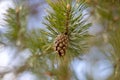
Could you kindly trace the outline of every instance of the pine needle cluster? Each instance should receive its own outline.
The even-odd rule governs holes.
[[[83,53],[84,49],[87,48],[87,43],[87,39],[89,39],[90,35],[88,33],[88,28],[89,28],[91,24],[87,23],[83,20],[83,16],[84,16],[82,12],[86,9],[86,5],[85,7],[84,2],[78,2],[80,3],[76,2],[78,1],[72,2],[72,0],[68,0],[64,1],[63,0],[59,0],[55,2],[50,2],[52,1],[48,0],[48,2],[51,8],[51,10],[47,10],[49,15],[45,18],[46,20],[47,21],[43,24],[45,24],[47,29],[48,29],[48,34],[51,36],[52,40],[56,40],[54,39],[60,34],[67,34],[69,39],[67,53],[68,54],[72,56],[77,56],[81,53]],[[68,5],[69,7],[70,10],[68,10]]]
[[[7,24],[3,25],[7,27],[7,32],[3,35],[9,40],[10,44],[12,42],[14,45],[19,46],[23,45],[23,43],[26,31],[27,20],[27,16],[28,12],[24,10],[26,9],[21,5],[22,6],[15,6],[15,8],[10,8],[7,10],[7,14],[4,15],[6,16],[4,20],[7,22],[5,23]]]
[[[43,23],[46,27],[46,29],[39,29],[35,31],[27,31],[27,19],[28,13],[25,7],[23,6],[15,6],[15,8],[9,8],[7,12],[5,21],[7,22],[8,31],[4,34],[8,40],[17,46],[21,46],[19,47],[23,49],[29,49],[32,53],[32,54],[26,63],[26,64],[28,67],[28,69],[34,72],[41,74],[45,72],[46,71],[52,71],[54,72],[50,74],[54,74],[60,78],[64,78],[64,74],[62,77],[59,76],[63,74],[59,71],[62,70],[67,72],[64,73],[69,73],[69,67],[68,65],[70,64],[71,60],[77,57],[81,54],[85,52],[88,48],[88,41],[90,37],[89,33],[88,35],[88,30],[91,25],[91,23],[86,23],[86,19],[85,21],[84,18],[83,11],[87,8],[84,1],[78,1],[80,0],[75,1],[71,0],[57,0],[54,2],[50,0],[47,0],[47,1],[49,5],[49,9],[47,10],[48,14],[45,18],[45,20]],[[56,52],[54,49],[55,42],[56,38],[60,35],[64,36],[63,37],[59,39],[67,38],[67,40],[63,40],[63,45],[66,44],[65,51],[64,56],[62,56],[64,59],[61,58],[61,55],[56,53]],[[62,65],[62,63],[64,63],[67,65]],[[68,37],[65,38],[64,35]],[[65,44],[64,41],[67,41]],[[57,61],[53,60],[56,59],[57,59]],[[57,73],[60,73],[58,76]],[[70,74],[67,75],[70,77]],[[57,65],[57,67],[54,66]],[[53,70],[56,69],[56,71]],[[58,57],[55,56],[57,55]]]

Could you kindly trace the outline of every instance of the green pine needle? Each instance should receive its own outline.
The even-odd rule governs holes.
[[[70,4],[71,10],[70,12],[68,25],[69,33],[68,31],[69,39],[68,52],[70,52],[69,56],[70,55],[75,54],[76,56],[82,53],[87,49],[88,45],[87,41],[90,37],[90,35],[88,33],[88,29],[91,25],[89,22],[87,25],[85,20],[83,20],[83,16],[84,16],[82,12],[87,8],[84,1],[79,2],[79,3],[75,1],[74,2],[71,0],[63,1],[65,0],[59,0],[55,2],[53,2],[49,0],[47,0],[48,4],[50,5],[50,9],[47,10],[48,14],[49,15],[45,17],[46,21],[43,23],[45,24],[47,29],[50,34],[54,34],[56,36],[65,32],[66,27],[65,24],[66,24],[67,10],[66,6],[69,4]],[[55,38],[56,37],[53,37],[53,41]]]
[[[15,6],[15,8],[10,8],[8,9],[6,14],[4,15],[6,16],[4,20],[6,21],[5,27],[6,26],[7,26],[7,30],[8,29],[6,33],[4,34],[11,42],[15,42],[21,38],[21,41],[23,36],[24,36],[26,28],[26,26],[27,20],[26,22],[27,14],[27,10],[22,6]]]

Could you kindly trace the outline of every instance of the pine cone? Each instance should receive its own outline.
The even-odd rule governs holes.
[[[66,49],[68,45],[68,35],[64,34],[61,34],[57,36],[54,43],[54,50],[58,52],[57,53],[60,55],[58,56],[64,56],[66,52]]]

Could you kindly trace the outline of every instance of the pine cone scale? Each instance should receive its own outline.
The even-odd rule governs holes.
[[[68,43],[68,35],[64,34],[61,34],[57,36],[54,43],[54,49],[59,55],[60,56],[64,56],[66,52],[66,50]]]

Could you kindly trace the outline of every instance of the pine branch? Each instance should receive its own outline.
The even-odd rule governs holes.
[[[52,2],[52,1],[48,0],[48,3],[50,5],[51,9],[47,10],[48,13],[48,16],[45,17],[46,20],[46,22],[43,23],[46,25],[47,31],[46,30],[43,30],[44,33],[41,33],[41,35],[43,35],[43,36],[39,36],[39,38],[45,39],[45,41],[43,42],[44,44],[42,44],[42,46],[46,46],[46,45],[52,45],[49,47],[48,46],[47,47],[43,49],[42,47],[40,48],[41,50],[40,50],[42,54],[42,51],[46,51],[45,56],[47,56],[47,54],[48,52],[47,51],[49,51],[49,50],[44,50],[47,49],[47,48],[51,50],[51,52],[48,54],[49,56],[53,56],[52,59],[50,59],[50,62],[52,60],[54,61],[55,58],[55,54],[54,55],[55,52],[52,47],[53,47],[53,44],[55,44],[58,40],[62,40],[62,38],[59,38],[60,35],[62,37],[65,39],[66,37],[63,36],[69,36],[68,47],[67,49],[66,55],[63,54],[65,56],[63,59],[67,59],[68,62],[67,63],[65,62],[66,63],[66,67],[67,69],[64,70],[64,67],[61,64],[63,64],[64,60],[63,60],[63,62],[59,62],[58,60],[57,61],[58,61],[58,67],[57,68],[58,71],[55,70],[55,73],[54,70],[51,72],[61,80],[61,79],[64,79],[64,77],[63,77],[64,75],[63,73],[66,73],[66,74],[68,77],[66,78],[66,80],[69,80],[70,79],[70,76],[69,77],[68,70],[70,70],[68,69],[68,65],[69,65],[70,59],[76,58],[75,57],[77,57],[79,54],[83,53],[88,48],[87,41],[90,38],[90,35],[88,34],[88,32],[87,32],[88,28],[91,26],[91,24],[87,24],[85,20],[83,20],[83,16],[85,16],[82,14],[83,11],[84,10],[86,9],[85,3],[84,2],[81,2],[79,3],[75,1],[75,5],[74,6],[72,0],[66,0],[65,2],[64,0],[59,0],[55,2]],[[61,66],[61,69],[60,70],[64,70],[62,73],[59,73],[59,68]],[[62,54],[58,50],[60,56],[62,56]],[[43,40],[40,41],[40,40],[39,40],[40,43],[39,44],[43,41]],[[48,37],[52,38],[49,40]],[[59,47],[61,45],[62,46],[62,44],[59,44]],[[61,74],[62,76],[60,76]],[[40,56],[43,57],[43,56]],[[55,63],[52,63],[55,64]]]
[[[67,7],[66,15],[66,20],[65,25],[66,29],[65,34],[68,34],[69,28],[69,24],[70,16],[71,8],[70,4],[67,4],[67,5],[66,9]]]
[[[55,68],[54,65],[56,65],[55,60],[57,57],[59,61],[59,57],[63,55],[60,53],[64,52],[64,55],[63,59],[67,59],[66,65],[61,66],[59,63],[62,64],[62,62],[56,63],[61,67],[57,67],[57,69],[63,70],[63,72],[65,67],[65,72],[68,76],[67,80],[68,79],[70,79],[69,72],[69,68],[68,66],[71,60],[76,57],[88,48],[87,40],[91,37],[90,36],[87,31],[91,24],[87,24],[86,21],[83,20],[83,16],[84,16],[82,12],[86,9],[85,3],[83,2],[74,2],[71,0],[58,0],[55,2],[50,1],[52,0],[48,0],[48,3],[52,9],[48,10],[48,16],[46,16],[46,20],[44,23],[46,26],[47,30],[42,30],[42,29],[34,31],[32,31],[28,33],[24,32],[26,31],[26,13],[24,13],[25,9],[23,8],[17,7],[14,9],[10,8],[8,11],[8,13],[6,16],[6,21],[9,29],[7,33],[6,32],[6,37],[12,41],[16,43],[19,40],[25,48],[29,48],[31,50],[32,54],[27,63],[30,68],[33,72],[38,72],[39,74],[39,70],[42,70],[44,73],[43,69],[45,70],[49,70],[49,68],[51,72],[51,68]],[[63,44],[66,50],[62,49],[61,51],[58,51],[60,56],[56,57],[57,54],[54,53],[56,53],[54,49],[53,48],[55,44],[55,39],[58,38],[59,35],[63,38],[57,39],[60,40],[64,39],[62,45],[60,44],[58,45],[63,47]],[[56,76],[60,77],[60,76],[56,74]],[[48,64],[48,60],[50,64]],[[74,5],[72,4],[75,3]],[[66,56],[65,54],[66,51]],[[58,47],[57,45],[56,47]],[[64,76],[63,74],[62,76]],[[65,46],[66,45],[68,46]],[[60,59],[61,61],[61,58]]]
[[[23,5],[19,6],[15,6],[15,8],[10,8],[7,10],[7,14],[6,15],[5,13],[6,17],[4,20],[6,21],[5,27],[6,25],[8,29],[7,31],[4,35],[11,41],[9,42],[12,42],[16,44],[18,46],[22,45],[23,46],[22,42],[24,41],[23,38],[23,37],[26,38],[24,36],[26,28],[26,19],[28,12],[27,14],[27,10],[23,7]]]
[[[114,62],[114,66],[115,70],[114,77],[113,79],[119,79],[120,77],[119,78],[120,72],[119,73],[120,67],[120,53],[119,55],[120,49],[119,50],[120,46],[120,39],[119,41],[120,37],[120,28],[116,29],[118,30],[112,31],[109,33],[109,41],[112,46],[114,49],[114,53],[112,53],[116,56],[114,57],[113,58]]]
[[[55,2],[53,2],[49,0],[48,1],[49,6],[50,4],[51,9],[49,10],[47,10],[49,14],[46,18],[46,22],[44,23],[50,34],[54,34],[56,36],[60,34],[67,33],[69,37],[69,41],[68,50],[70,53],[73,53],[77,55],[78,54],[83,53],[88,46],[87,45],[87,39],[91,38],[90,37],[90,36],[87,32],[88,28],[92,25],[90,23],[86,24],[86,21],[82,19],[84,15],[82,14],[83,10],[87,9],[86,8],[84,0],[83,2],[78,2],[80,1],[76,2],[77,1],[72,2],[72,0],[62,1],[64,0],[59,0]],[[74,2],[74,6],[73,4]]]

